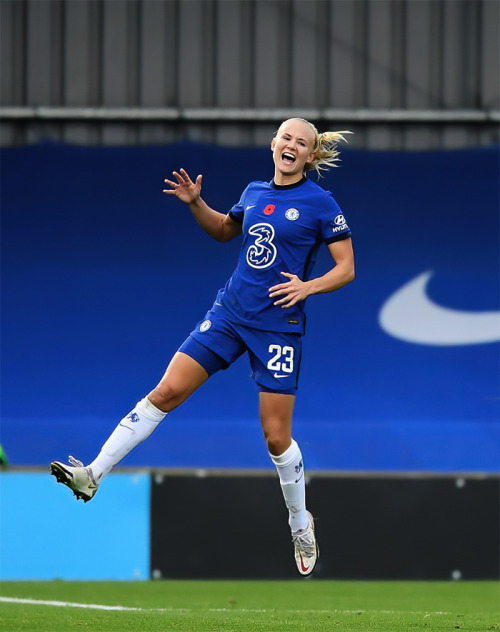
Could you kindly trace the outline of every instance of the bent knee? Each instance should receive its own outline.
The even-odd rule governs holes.
[[[181,386],[174,383],[166,382],[168,383],[160,383],[148,396],[149,399],[156,407],[165,412],[169,412],[183,402],[187,398],[188,394]]]
[[[286,436],[269,434],[265,438],[268,450],[271,455],[275,456],[279,456],[282,454],[290,447],[291,441],[290,437],[287,434]]]

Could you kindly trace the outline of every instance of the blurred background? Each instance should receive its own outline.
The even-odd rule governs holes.
[[[319,182],[335,196],[352,228],[357,267],[356,282],[334,294],[316,297],[308,303],[308,329],[294,424],[309,473],[308,496],[323,546],[318,576],[342,578],[490,578],[499,576],[500,367],[499,234],[499,2],[487,0],[1,0],[2,409],[0,440],[6,456],[0,479],[0,574],[4,579],[228,577],[294,576],[286,515],[279,486],[260,432],[256,394],[246,357],[213,378],[122,463],[89,506],[80,505],[47,474],[50,461],[72,454],[89,463],[118,421],[157,383],[174,351],[204,315],[235,266],[240,243],[218,244],[202,233],[184,207],[162,194],[163,179],[182,166],[193,176],[203,172],[203,196],[215,209],[228,212],[250,180],[270,180],[274,172],[269,143],[281,121],[294,115],[310,119],[321,130],[352,130],[340,166]],[[53,515],[64,516],[84,534],[92,523],[106,524],[92,555],[66,550],[49,526]],[[168,545],[174,536],[192,553],[181,570],[170,566]],[[272,565],[250,533],[258,529],[277,553]],[[198,515],[213,512],[221,516],[215,527],[200,526]],[[130,533],[142,533],[141,545],[123,555]],[[317,275],[328,269],[329,255],[324,251],[317,262]]]
[[[50,0],[2,0],[2,145],[22,145],[48,139],[88,145],[166,144],[187,139],[234,146],[267,146],[277,124],[293,110],[323,126],[342,125],[356,132],[351,146],[371,149],[418,150],[474,147],[498,143],[498,3],[494,0],[220,0],[125,0]]]

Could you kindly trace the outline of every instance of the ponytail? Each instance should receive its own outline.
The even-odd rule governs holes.
[[[347,142],[343,134],[350,134],[350,131],[330,131],[318,133],[314,125],[310,124],[314,129],[316,133],[316,137],[313,149],[315,156],[314,160],[305,166],[305,171],[316,170],[319,177],[323,176],[321,172],[331,167],[336,167],[340,160],[339,155],[340,153],[337,148],[339,141]]]

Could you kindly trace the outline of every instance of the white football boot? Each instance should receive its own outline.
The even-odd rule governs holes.
[[[308,511],[309,523],[306,529],[292,533],[292,539],[294,546],[295,559],[299,573],[305,577],[311,574],[319,557],[319,548],[317,544],[314,529],[314,519]]]
[[[96,493],[98,488],[90,468],[83,465],[84,464],[70,455],[68,459],[71,465],[67,465],[58,461],[52,462],[50,466],[51,474],[55,476],[57,481],[69,487],[74,493],[77,499],[83,499],[84,503],[90,501]]]

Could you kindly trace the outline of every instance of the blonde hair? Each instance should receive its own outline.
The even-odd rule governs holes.
[[[320,134],[315,125],[306,119],[300,118],[295,119],[305,123],[310,127],[314,134],[314,141],[312,151],[315,155],[314,161],[306,164],[304,171],[316,170],[319,177],[323,177],[321,172],[329,168],[338,166],[337,164],[340,160],[339,155],[340,153],[337,148],[339,141],[348,142],[343,134],[351,134],[351,131],[327,131]]]

